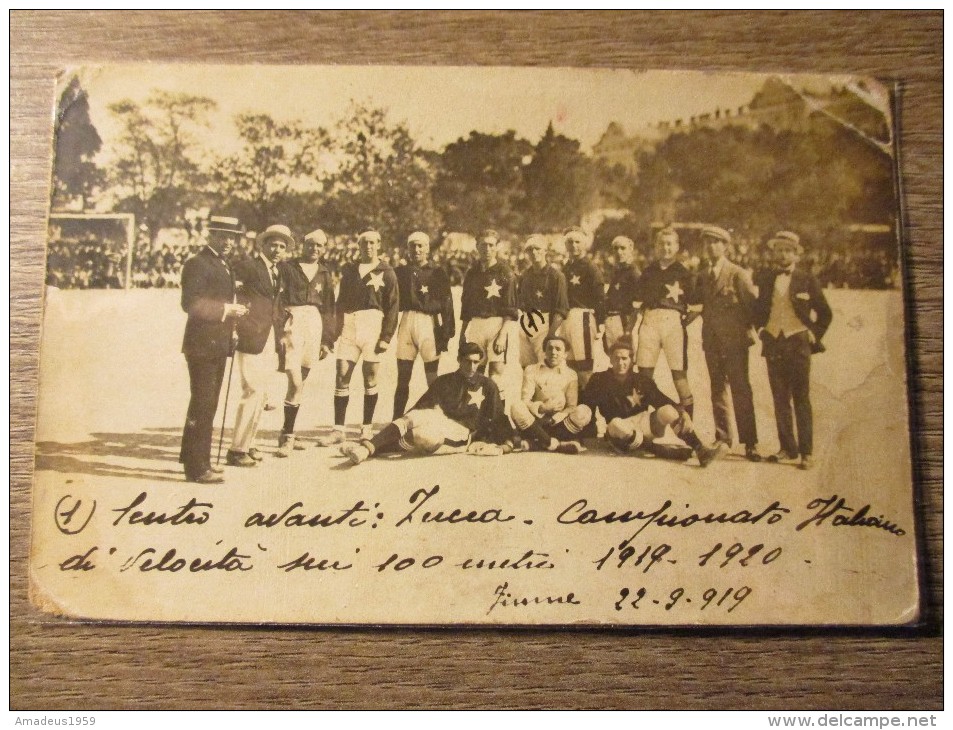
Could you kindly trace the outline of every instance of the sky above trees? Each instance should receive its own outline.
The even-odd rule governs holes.
[[[766,78],[760,74],[691,73],[600,69],[473,67],[323,67],[305,66],[129,65],[82,69],[81,80],[90,97],[91,118],[105,141],[119,131],[108,113],[108,105],[124,98],[142,102],[155,89],[182,91],[213,99],[217,104],[206,141],[229,153],[240,144],[230,122],[239,113],[267,113],[278,121],[299,120],[308,126],[329,127],[353,101],[386,109],[393,120],[406,123],[410,133],[420,145],[437,150],[472,131],[497,135],[513,129],[521,137],[538,140],[551,122],[556,133],[578,140],[584,153],[589,151],[612,120],[621,123],[630,134],[649,124],[747,104]],[[849,80],[845,78],[798,76],[798,83],[820,88]]]

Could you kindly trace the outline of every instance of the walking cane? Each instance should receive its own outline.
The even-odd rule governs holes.
[[[226,394],[223,409],[223,414],[216,460],[216,465],[220,465],[222,449],[227,412],[227,408],[230,390],[230,386],[234,363],[234,348],[229,358],[230,362],[228,374],[228,380],[226,386]]]

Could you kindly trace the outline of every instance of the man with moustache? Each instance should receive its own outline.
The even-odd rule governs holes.
[[[190,400],[181,444],[180,457],[188,481],[203,484],[223,483],[222,468],[211,464],[212,431],[227,360],[231,353],[234,323],[248,313],[247,306],[235,302],[235,278],[227,260],[242,233],[239,221],[232,217],[211,216],[207,225],[207,245],[185,263],[182,272],[181,308],[188,314],[182,348],[188,367],[190,383]]]
[[[825,351],[821,341],[832,320],[832,312],[818,280],[810,273],[797,266],[803,251],[798,234],[788,231],[779,231],[767,242],[776,265],[758,277],[758,297],[755,307],[755,324],[760,330],[774,404],[776,423],[781,448],[777,454],[768,457],[768,461],[775,463],[796,464],[804,471],[813,467],[813,418],[810,397],[810,365],[812,355]],[[797,434],[795,438],[793,420],[796,420]]]

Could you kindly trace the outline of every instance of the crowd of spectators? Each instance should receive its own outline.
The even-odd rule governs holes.
[[[58,239],[50,243],[47,265],[46,284],[60,288],[83,289],[123,288],[125,284],[126,251],[124,247],[87,237],[73,239]],[[846,252],[814,247],[805,252],[801,264],[809,269],[828,288],[875,289],[899,288],[900,284],[899,264],[884,251],[861,249]],[[176,288],[180,286],[182,265],[201,249],[205,242],[193,235],[188,244],[175,247],[164,245],[153,251],[145,240],[139,243],[131,265],[131,287],[136,288]],[[474,251],[444,246],[432,250],[432,260],[445,268],[453,285],[462,284],[465,273],[475,259]],[[331,237],[326,255],[326,263],[336,279],[344,262],[357,259],[357,244],[351,236]],[[752,271],[769,265],[768,252],[762,247],[741,245],[733,249],[728,257]],[[503,243],[503,258],[519,273],[529,264],[518,245]],[[611,254],[598,247],[591,256],[608,280],[613,262]],[[702,265],[701,258],[690,249],[681,251],[682,262],[691,270],[698,270]],[[245,238],[233,254],[236,259],[253,255],[253,241]],[[399,249],[394,249],[381,257],[394,266],[402,261]],[[649,261],[645,251],[638,251],[638,263],[643,270]],[[561,263],[564,254],[554,249],[550,256],[554,263]]]

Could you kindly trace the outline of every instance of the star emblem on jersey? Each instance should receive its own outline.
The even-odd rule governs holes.
[[[541,300],[543,297],[543,291],[537,289],[535,293],[536,293],[536,297]]]
[[[375,274],[370,274],[369,279],[366,285],[374,288],[376,292],[380,290],[384,285],[383,274],[379,272]]]
[[[429,290],[428,286],[424,285],[423,284],[420,288],[421,295],[422,294],[428,294]]]
[[[484,287],[487,293],[487,299],[495,298],[500,298],[501,286],[497,284],[494,277],[494,279],[492,279],[491,284]]]
[[[580,285],[581,283],[581,279],[579,275],[577,274],[578,275],[573,275],[570,280],[571,285]]]
[[[625,398],[630,404],[634,408],[642,405],[642,395],[638,389],[633,389],[630,395]]]
[[[675,283],[671,285],[667,284],[663,285],[667,288],[667,293],[666,298],[671,298],[674,302],[678,303],[681,295],[684,294],[680,286],[680,282],[676,281]]]
[[[617,290],[621,289],[620,288],[620,282],[619,284],[618,282],[614,284],[614,288]]]
[[[478,409],[482,407],[482,404],[485,399],[485,397],[482,386],[473,391],[466,391],[470,398],[467,405],[475,405]]]

